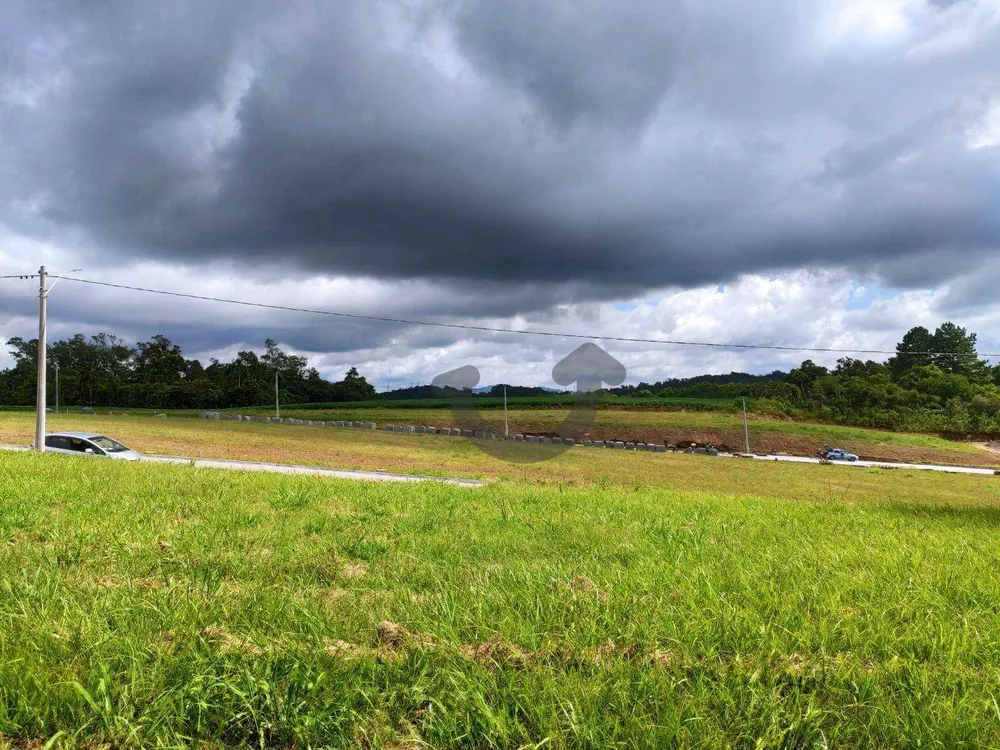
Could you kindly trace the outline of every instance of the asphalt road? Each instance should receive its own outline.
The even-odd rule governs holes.
[[[267,463],[211,459],[194,459],[178,457],[143,455],[143,461],[189,465],[199,468],[224,469],[329,477],[381,482],[425,482],[430,481],[463,486],[477,487],[483,485],[479,480],[459,478],[431,477],[368,471],[335,469]]]
[[[922,470],[964,474],[994,475],[998,471],[988,468],[925,464],[898,463],[860,460],[852,462],[846,461],[831,461],[832,465],[862,468],[877,468]],[[820,464],[820,458],[782,455],[777,456],[769,455],[753,455],[752,457],[756,460]],[[733,457],[740,457],[735,454],[726,454]]]
[[[214,459],[196,459],[181,457],[144,455],[143,461],[189,465],[202,468],[268,472],[273,473],[332,477],[368,481],[395,482],[420,482],[433,481],[462,486],[483,486],[480,481],[472,479],[430,477],[387,473],[278,464]],[[960,474],[991,475],[998,474],[997,470],[989,468],[926,464],[899,463],[859,460],[854,462],[842,461],[832,461],[832,465],[849,467],[921,470]],[[819,458],[787,455],[754,455],[753,460],[817,464],[821,462]],[[1,450],[27,451],[25,446],[0,445]],[[744,458],[740,455],[720,453],[718,458]]]
[[[479,487],[483,484],[475,479],[431,477],[380,472],[336,469],[267,463],[211,459],[196,459],[181,457],[142,454],[142,462],[165,463],[191,466],[198,468],[229,470],[254,471],[292,475],[303,475],[380,482],[439,482],[458,486]],[[0,450],[26,451],[30,449],[22,446],[0,445]]]

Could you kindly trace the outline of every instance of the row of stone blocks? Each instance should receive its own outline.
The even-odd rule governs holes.
[[[514,434],[505,437],[494,431],[468,430],[457,428],[438,428],[431,426],[396,425],[388,424],[383,428],[387,431],[408,434],[425,434],[467,438],[472,439],[503,440],[536,444],[551,444],[571,446],[579,445],[589,448],[601,448],[666,453],[666,446],[662,444],[652,444],[615,441],[597,441],[585,440],[581,444],[570,438]],[[212,420],[260,422],[312,426],[341,427],[374,430],[378,427],[375,423],[355,421],[321,421],[226,414],[218,412],[200,412],[199,417]]]
[[[472,439],[500,439],[503,437],[498,433],[490,431],[470,430],[465,430],[458,428],[450,428],[446,427],[440,428],[429,426],[398,425],[388,424],[383,428],[387,431],[406,434],[423,434],[438,435],[456,437],[464,437]]]
[[[204,419],[213,420],[286,424],[310,426],[337,427],[375,430],[377,426],[372,422],[350,421],[330,421],[306,420],[291,418],[252,416],[214,412],[200,412],[199,417]]]
[[[664,444],[653,444],[616,441],[594,441],[588,440],[578,443],[572,438],[526,435],[518,433],[504,437],[497,432],[465,430],[457,428],[437,428],[430,426],[404,426],[388,424],[383,428],[387,431],[408,434],[432,434],[479,439],[505,440],[515,442],[523,442],[537,444],[560,444],[568,446],[579,445],[590,448],[604,448],[665,453],[667,449]]]
[[[603,441],[584,441],[584,447],[603,448],[608,448],[622,450],[626,450],[645,451],[659,453],[665,453],[667,449],[665,445],[661,444],[649,444],[641,442]]]
[[[512,439],[518,442],[523,441],[531,443],[548,443],[561,444],[572,446],[577,444],[587,448],[605,448],[625,450],[644,451],[666,453],[666,446],[661,444],[652,444],[615,441],[596,441],[586,440],[581,443],[577,443],[571,438],[528,436],[517,434]]]

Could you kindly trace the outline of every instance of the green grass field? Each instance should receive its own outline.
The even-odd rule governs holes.
[[[824,445],[840,447],[872,460],[1000,467],[1000,456],[973,443],[931,435],[797,421],[752,413],[749,418],[751,449],[759,453],[777,452],[798,455],[815,455]],[[742,450],[744,441],[742,416],[730,401],[679,399],[666,408],[662,404],[655,408],[637,403],[651,399],[629,399],[630,407],[602,405],[586,437],[592,439],[682,443],[686,441],[712,444],[733,450]],[[345,420],[407,425],[455,426],[455,416],[439,400],[429,399],[401,403],[387,401],[283,407],[281,415],[309,420]],[[570,410],[558,402],[562,396],[525,398],[508,410],[511,431],[533,434],[563,434],[561,427]],[[30,411],[0,411],[0,441],[22,440],[30,434]],[[503,412],[494,399],[481,399],[476,404],[495,404],[479,408],[482,416],[499,430],[503,430]],[[155,410],[127,409],[97,409],[99,419],[129,416],[135,420],[155,414]],[[54,417],[56,424],[83,424],[78,408]],[[181,410],[169,412],[172,425],[179,419],[195,419],[197,411]],[[248,415],[272,415],[274,410],[264,407],[229,410]],[[161,443],[153,430],[151,437]]]
[[[802,455],[814,455],[824,444],[842,447],[866,458],[891,461],[961,464],[991,466],[1000,464],[1000,458],[983,451],[974,444],[929,435],[803,422],[753,415],[749,419],[752,450],[764,453],[774,450]],[[744,441],[742,415],[732,410],[664,410],[603,408],[598,411],[588,436],[598,440],[615,439],[653,442],[690,440],[741,449]],[[284,416],[313,420],[345,420],[374,421],[379,424],[427,425],[441,427],[456,424],[450,410],[443,408],[410,408],[380,407],[348,408],[333,410],[282,410]],[[536,434],[560,434],[560,425],[570,412],[564,408],[510,408],[509,421],[512,431]],[[481,414],[499,430],[503,428],[503,409],[483,408]],[[274,414],[264,409],[235,410],[245,414]]]
[[[740,462],[737,470],[723,469],[718,463],[731,463],[733,459],[713,459],[675,454],[636,453],[576,448],[551,461],[515,465],[484,453],[473,441],[439,436],[412,436],[376,431],[179,418],[157,419],[146,416],[52,415],[48,421],[50,430],[79,430],[104,432],[143,453],[192,457],[258,461],[441,476],[453,476],[497,480],[517,480],[548,484],[617,483],[664,483],[687,490],[730,492],[743,490],[749,481],[766,484],[773,496],[796,498],[813,497],[818,488],[832,492],[869,492],[866,472],[842,467],[812,466],[811,473],[783,475],[784,466],[765,462]],[[34,423],[31,414],[0,414],[0,443],[26,445],[33,439]],[[907,457],[954,458],[956,463],[997,462],[999,456],[983,451],[984,461],[976,454],[908,446],[900,453]],[[913,476],[912,482],[920,483],[919,472],[895,471],[895,476]],[[780,482],[772,482],[770,477],[787,477]],[[948,488],[947,483],[933,486]]]
[[[583,482],[576,486],[513,481],[470,490],[436,484],[387,486],[0,452],[0,735],[15,746],[68,746],[597,747],[979,747],[1000,745],[1000,612],[1000,479],[857,471],[857,488],[829,488],[814,472],[834,467],[785,466],[755,475],[743,462],[706,462],[729,492],[693,492],[663,481]],[[683,466],[699,466],[695,456],[677,456]],[[724,474],[743,475],[739,489]]]

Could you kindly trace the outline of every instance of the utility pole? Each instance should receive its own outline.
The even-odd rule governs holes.
[[[745,398],[742,399],[743,409],[743,417],[745,436],[745,453],[748,454],[750,453],[750,448],[748,431],[747,416]]]
[[[504,434],[505,438],[509,436],[508,411],[507,410],[507,392],[506,385],[504,385],[503,394],[504,392],[504,412],[505,432]]]
[[[39,273],[39,326],[37,368],[36,412],[36,425],[35,448],[37,452],[45,452],[46,415],[47,393],[46,385],[47,367],[47,271],[45,266],[41,266]]]
[[[39,326],[37,368],[36,411],[36,425],[35,448],[37,452],[45,452],[46,415],[47,401],[47,298],[52,288],[47,286],[48,276],[46,266],[41,266],[39,270]],[[58,364],[56,364],[57,382],[57,410],[58,408]],[[58,275],[52,287],[63,277]],[[74,269],[70,272],[76,272],[82,269]]]
[[[55,404],[55,412],[58,416],[59,412],[59,392],[59,382],[60,370],[58,362],[54,361],[54,365],[56,377]]]
[[[276,368],[275,373],[275,398],[276,414],[276,418],[280,418],[280,404],[279,393],[278,376],[278,372]]]

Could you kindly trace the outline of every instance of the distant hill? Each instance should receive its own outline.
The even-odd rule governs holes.
[[[685,388],[691,386],[708,383],[715,384],[747,384],[768,381],[785,381],[788,377],[788,373],[776,369],[770,373],[762,375],[757,375],[741,372],[732,372],[728,374],[720,374],[714,375],[710,374],[700,375],[688,378],[678,379],[674,378],[656,383],[654,387],[661,389],[666,388]]]
[[[740,395],[751,395],[771,384],[786,382],[790,374],[777,370],[767,374],[757,375],[741,372],[733,372],[726,374],[712,374],[700,375],[687,378],[674,378],[652,383],[643,382],[636,385],[625,385],[608,391],[623,396],[638,395],[643,396],[654,395],[714,398],[729,398]]]
[[[648,391],[654,394],[672,394],[696,397],[726,397],[730,395],[728,391],[719,389],[726,386],[748,386],[771,382],[787,381],[788,373],[777,370],[767,374],[757,375],[741,372],[700,375],[688,378],[673,378],[650,384],[624,385],[607,391],[620,395],[635,395],[640,391]],[[378,394],[378,400],[402,400],[436,398],[449,395],[430,385],[418,385]],[[523,386],[506,384],[508,397],[538,396],[564,393],[568,391],[542,386]],[[477,396],[490,397],[503,397],[505,384],[476,386],[471,392]]]
[[[379,400],[405,400],[414,399],[437,398],[447,394],[440,389],[430,385],[419,385],[378,394]],[[547,395],[565,393],[562,390],[539,386],[531,387],[506,384],[506,388],[508,397]],[[503,397],[505,384],[495,384],[476,387],[472,391],[475,395],[480,396]]]

